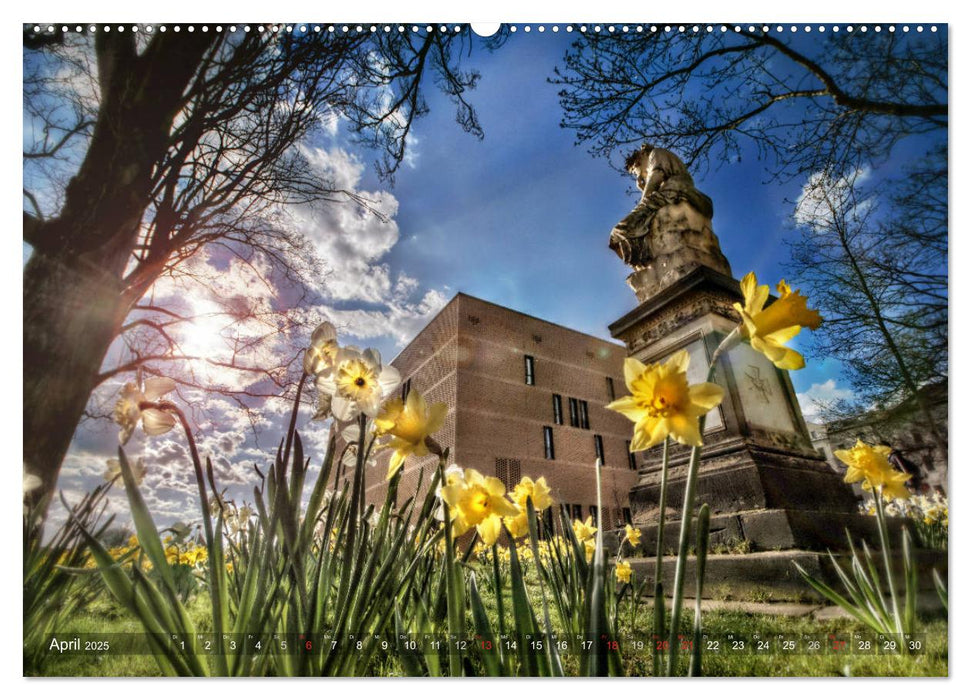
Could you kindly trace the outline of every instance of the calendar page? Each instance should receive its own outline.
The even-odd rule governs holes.
[[[947,23],[659,23],[643,8],[623,22],[24,23],[23,28],[23,676],[386,677],[948,676],[949,30]]]

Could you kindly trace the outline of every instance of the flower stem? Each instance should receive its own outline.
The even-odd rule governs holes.
[[[697,478],[703,446],[699,445],[692,448],[684,492],[679,541],[678,556],[675,573],[669,642],[667,672],[669,676],[674,674],[677,668],[677,657],[679,649],[678,634],[680,623],[684,584]],[[712,356],[706,378],[707,383],[713,381],[719,358],[740,341],[739,328],[735,328],[718,346]],[[706,422],[707,414],[699,416],[699,434],[703,436]]]
[[[654,577],[655,585],[655,595],[654,604],[655,608],[653,641],[662,640],[665,635],[664,625],[665,621],[664,604],[663,596],[658,599],[657,592],[664,590],[661,586],[663,571],[663,556],[664,530],[666,511],[666,501],[668,485],[669,463],[669,439],[665,438],[663,443],[661,484],[659,499],[659,516],[657,528],[655,573]],[[661,662],[660,650],[656,649],[653,655],[653,669],[655,677],[659,675]],[[656,610],[659,605],[661,610]]]
[[[903,623],[900,612],[894,577],[892,571],[889,546],[889,537],[886,524],[883,503],[883,486],[878,486],[875,493],[877,503],[876,512],[882,552],[887,580],[890,591],[895,623],[898,633],[901,637],[900,644],[904,645],[903,634]]]

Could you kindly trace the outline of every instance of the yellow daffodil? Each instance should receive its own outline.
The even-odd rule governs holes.
[[[114,458],[106,460],[107,468],[103,475],[104,480],[110,482],[121,476],[121,465],[119,460]],[[143,460],[140,456],[133,465],[129,462],[136,484],[141,484],[147,472]]]
[[[383,401],[399,383],[400,377],[398,370],[389,365],[383,365],[379,353],[372,348],[362,352],[352,347],[340,348],[336,355],[333,372],[316,376],[316,386],[320,395],[319,403],[330,401],[330,408],[335,418],[342,422],[351,420],[361,413],[373,418],[378,415]]]
[[[176,418],[170,413],[154,408],[141,408],[142,404],[157,402],[161,397],[175,388],[175,381],[162,377],[154,377],[145,381],[142,388],[131,382],[125,384],[114,409],[114,419],[121,427],[119,434],[119,441],[122,445],[127,444],[140,419],[146,435],[153,436],[164,434],[175,426]]]
[[[616,578],[619,583],[630,583],[632,572],[632,568],[628,560],[618,560],[615,572]]]
[[[441,428],[449,408],[445,403],[436,403],[428,406],[422,396],[415,390],[411,390],[401,411],[394,410],[395,416],[393,423],[384,429],[392,437],[386,447],[393,450],[390,460],[387,476],[388,480],[400,469],[408,456],[424,457],[430,453],[426,440]],[[377,427],[387,426],[389,413],[378,414],[383,417],[380,423],[376,422]]]
[[[607,408],[623,414],[635,423],[630,452],[645,450],[660,443],[669,436],[685,445],[700,446],[703,442],[698,428],[699,418],[720,403],[724,395],[723,389],[716,384],[707,382],[689,386],[686,372],[689,362],[687,350],[680,350],[662,363],[646,365],[634,358],[626,358],[624,367],[626,384],[631,394],[608,404]]]
[[[518,514],[505,520],[506,526],[513,537],[517,539],[529,533],[528,522],[527,499],[532,498],[534,509],[538,513],[550,507],[554,504],[553,500],[550,496],[550,490],[543,476],[534,482],[530,477],[523,477],[519,483],[513,488],[512,499],[519,509]]]
[[[305,351],[304,360],[304,372],[308,375],[315,377],[322,374],[328,374],[332,371],[338,351],[337,335],[335,327],[330,322],[322,322],[312,333],[310,347]]]
[[[911,495],[905,484],[910,478],[909,474],[896,470],[889,462],[890,447],[881,445],[871,446],[859,440],[851,450],[834,450],[834,455],[848,466],[844,480],[847,484],[862,481],[864,490],[871,491],[881,488],[885,500],[889,501],[897,498],[908,499]]]
[[[512,499],[521,509],[526,510],[527,498],[531,498],[533,503],[534,508],[538,513],[554,505],[553,499],[550,496],[550,489],[546,482],[545,477],[541,477],[534,482],[529,476],[522,478],[520,482],[513,488]]]
[[[485,477],[474,469],[466,469],[461,479],[454,478],[442,488],[441,493],[443,499],[448,506],[452,522],[454,536],[460,536],[475,526],[484,544],[490,546],[496,542],[501,531],[502,518],[515,516],[518,512],[516,506],[505,499],[506,488],[502,481],[494,477]]]
[[[629,525],[625,525],[625,538],[633,548],[639,545],[641,537],[641,532],[640,530]]]
[[[769,285],[758,285],[754,272],[749,272],[741,282],[741,290],[744,296],[744,307],[737,302],[733,305],[742,317],[741,336],[750,340],[753,349],[765,355],[777,368],[788,370],[802,369],[805,365],[804,357],[784,344],[796,336],[804,326],[814,330],[823,322],[818,310],[808,309],[806,298],[797,291],[793,292],[788,284],[783,280],[776,286],[780,297],[767,308],[764,308],[769,295]]]
[[[595,539],[589,539],[584,542],[585,557],[588,562],[592,560],[596,550],[596,543]]]

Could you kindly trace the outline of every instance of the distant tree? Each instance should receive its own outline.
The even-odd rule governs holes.
[[[917,408],[918,420],[946,454],[947,443],[928,406],[922,388],[947,378],[948,365],[946,167],[946,153],[936,153],[937,158],[925,160],[909,168],[902,182],[891,181],[868,187],[866,173],[860,170],[840,176],[822,174],[812,177],[798,200],[794,218],[805,234],[791,245],[792,256],[789,270],[823,314],[826,332],[814,335],[815,354],[842,361],[855,400],[830,407],[829,418],[851,415],[872,407],[890,408],[907,403]]]
[[[745,142],[754,145],[770,171],[779,176],[807,175],[820,171],[843,172],[862,163],[874,163],[886,157],[897,142],[910,135],[945,131],[948,123],[947,31],[915,33],[843,31],[809,35],[755,31],[715,25],[712,32],[652,31],[579,34],[551,81],[561,86],[562,126],[576,131],[578,143],[587,144],[595,155],[625,154],[645,139],[677,152],[688,165],[700,168],[738,160]]]
[[[420,90],[429,77],[457,104],[461,126],[481,136],[475,113],[464,97],[478,76],[460,72],[453,61],[468,33],[376,34],[355,33],[221,32],[184,27],[182,32],[100,32],[89,34],[24,32],[24,117],[33,139],[25,138],[24,239],[33,249],[24,269],[24,463],[45,482],[37,498],[46,498],[54,488],[60,466],[92,391],[105,379],[136,372],[167,374],[160,364],[184,356],[168,333],[171,325],[193,321],[175,309],[158,307],[149,296],[157,280],[191,274],[185,263],[201,251],[219,248],[247,264],[267,261],[274,273],[299,287],[319,271],[304,242],[280,213],[289,204],[320,206],[350,199],[367,209],[370,203],[315,176],[298,144],[329,118],[340,117],[364,142],[383,153],[381,171],[390,178],[403,157],[413,120],[428,110]],[[224,299],[226,319],[282,312],[271,304],[257,308],[240,299]],[[277,382],[289,363],[252,367],[232,359],[233,369],[260,373]],[[269,320],[265,337],[284,331],[292,319],[285,316]],[[111,346],[128,349],[116,366],[103,366]]]

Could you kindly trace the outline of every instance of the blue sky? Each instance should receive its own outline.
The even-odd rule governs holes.
[[[414,167],[402,166],[393,192],[400,204],[396,219],[402,236],[385,260],[419,279],[425,286],[467,293],[608,339],[608,324],[636,306],[636,299],[624,281],[629,269],[606,247],[609,231],[636,203],[631,180],[612,168],[606,159],[592,157],[583,146],[574,146],[574,132],[560,128],[561,111],[555,86],[546,81],[563,57],[571,35],[535,32],[514,34],[500,50],[492,54],[477,43],[462,66],[481,70],[482,79],[470,96],[486,134],[482,142],[460,131],[448,100],[429,92],[430,114],[416,124],[417,143]],[[741,162],[727,163],[696,176],[696,185],[714,200],[714,229],[737,278],[754,269],[761,281],[773,284],[785,275],[785,239],[796,235],[790,218],[804,181],[770,182],[765,164],[750,146],[743,149]],[[815,357],[806,369],[791,374],[798,393],[832,380],[841,388],[839,363]],[[905,157],[927,147],[922,143],[903,143],[882,168],[893,173]],[[370,170],[362,181],[369,189],[382,187]],[[805,352],[810,343],[799,337],[794,345]]]

